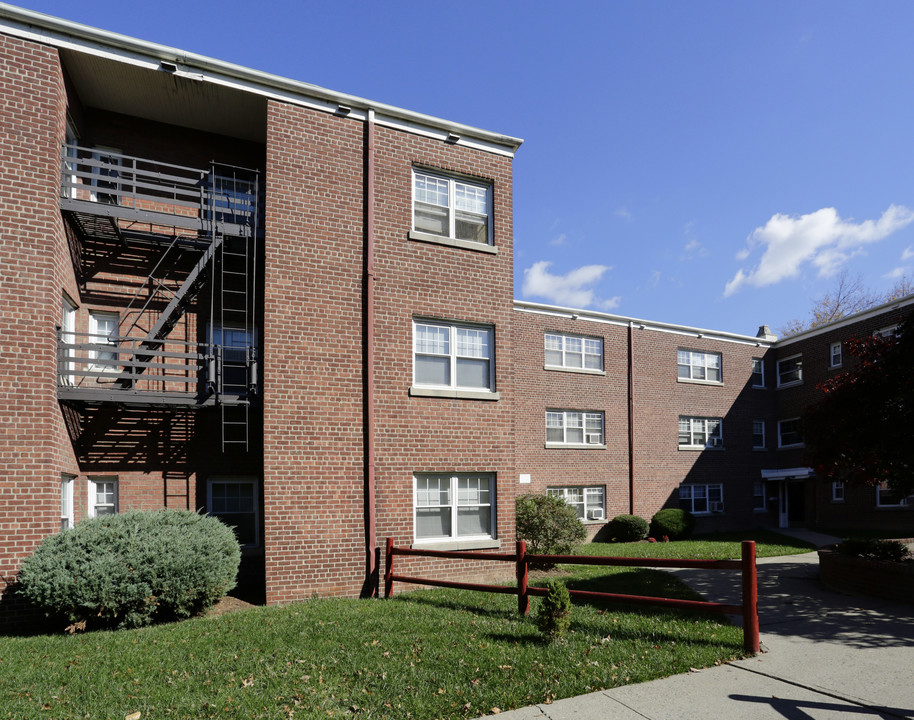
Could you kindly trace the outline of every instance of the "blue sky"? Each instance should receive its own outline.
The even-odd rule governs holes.
[[[22,7],[524,139],[514,165],[515,291],[516,298],[754,335],[760,323],[776,328],[807,314],[812,302],[834,286],[835,274],[846,268],[874,291],[886,291],[903,272],[914,277],[914,86],[911,2],[730,1],[476,2],[259,2],[220,1],[27,0]]]

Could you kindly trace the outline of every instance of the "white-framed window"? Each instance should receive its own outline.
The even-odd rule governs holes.
[[[495,475],[486,473],[453,474],[415,474],[414,479],[414,533],[416,542],[433,542],[440,541],[490,539],[495,537]]]
[[[550,333],[546,333],[544,337],[545,341],[545,367],[587,371],[603,371],[603,339]]]
[[[753,512],[761,512],[766,511],[767,507],[766,500],[765,483],[761,481],[753,482]]]
[[[778,383],[778,387],[782,387],[800,383],[802,380],[802,354],[790,357],[777,361]]]
[[[752,358],[752,382],[751,384],[753,388],[765,388],[765,373],[764,360],[761,358]]]
[[[605,520],[606,516],[605,499],[605,486],[566,486],[562,487],[547,487],[547,495],[560,498],[575,509],[579,519],[583,521],[596,521]]]
[[[683,349],[679,349],[677,353],[678,369],[678,379],[683,380],[697,380],[718,383],[722,381],[721,366],[721,353],[700,352]]]
[[[89,342],[96,346],[108,346],[115,348],[117,344],[119,317],[117,313],[98,311],[91,311],[89,317]],[[95,361],[90,367],[92,372],[118,373],[117,359],[119,354],[114,350],[108,350],[96,349],[89,352],[89,357]]]
[[[61,530],[66,530],[74,527],[74,506],[73,502],[74,494],[74,486],[75,476],[67,474],[61,474]]]
[[[679,500],[681,508],[697,515],[720,512],[724,511],[722,484],[682,484],[679,489]]]
[[[116,514],[118,510],[118,480],[114,477],[89,477],[88,482],[89,498],[88,511],[89,517],[94,517],[111,514]]]
[[[414,386],[421,387],[479,391],[494,391],[494,331],[492,327],[444,323],[436,321],[414,320]]]
[[[845,502],[845,483],[841,480],[836,480],[831,483],[831,498],[832,502]]]
[[[61,312],[61,342],[65,345],[73,345],[77,342],[75,336],[77,307],[67,296],[63,294]],[[66,358],[59,363],[59,385],[71,385],[75,384],[74,376],[75,364],[71,358],[76,354],[75,349],[63,349]]]
[[[904,497],[889,488],[887,483],[883,482],[876,486],[876,507],[905,507],[914,503],[914,495]]]
[[[842,366],[842,342],[835,342],[830,344],[829,351],[829,368],[835,368]]]
[[[545,415],[546,427],[546,445],[570,445],[574,446],[589,445],[603,446],[605,442],[604,437],[604,412],[571,411],[559,410],[547,410]]]
[[[254,548],[260,546],[260,515],[259,484],[256,478],[248,477],[214,477],[207,480],[207,504],[208,514],[216,517],[233,529],[236,537],[242,548]]]
[[[435,173],[424,169],[413,168],[413,227],[415,231],[460,241],[492,245],[492,194],[490,185],[444,174]]]
[[[765,420],[752,420],[753,444],[753,449],[766,449],[765,434]]]
[[[803,442],[800,430],[800,418],[792,418],[778,421],[778,446],[781,448],[802,446]]]
[[[722,427],[722,418],[680,416],[678,424],[678,443],[680,448],[723,448]]]

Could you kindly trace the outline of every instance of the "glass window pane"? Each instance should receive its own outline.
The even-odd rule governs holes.
[[[444,508],[418,508],[416,511],[416,538],[449,537],[451,534],[451,516],[450,507]]]
[[[416,173],[414,182],[415,188],[415,198],[417,202],[425,203],[442,207],[447,207],[449,203],[448,198],[449,191],[448,184],[446,180],[429,175]]]
[[[442,326],[416,324],[416,351],[425,354],[449,355],[450,351],[450,328]]]
[[[457,239],[483,243],[488,243],[488,220],[486,216],[481,216],[471,215],[463,212],[457,211],[455,219],[455,235]]]
[[[446,386],[450,385],[450,359],[446,357],[417,356],[415,364],[416,377],[414,381],[418,384],[433,385],[442,385]]]
[[[555,366],[562,367],[562,352],[554,350],[546,349],[545,354],[545,365]]]
[[[489,368],[489,362],[487,359],[481,360],[472,360],[461,358],[457,358],[457,387],[471,388],[490,389]]]
[[[480,506],[478,507],[462,507],[458,509],[457,520],[457,533],[458,537],[462,536],[477,535],[491,535],[491,510],[489,506]]]
[[[489,331],[481,329],[461,328],[457,328],[457,355],[461,357],[489,358]]]

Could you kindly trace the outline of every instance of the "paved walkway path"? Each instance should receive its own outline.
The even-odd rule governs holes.
[[[914,607],[873,599],[852,597],[825,590],[818,581],[818,556],[814,553],[757,560],[759,584],[759,618],[764,654],[718,667],[502,713],[496,716],[500,720],[769,720],[853,720],[914,717]],[[740,583],[736,574],[686,569],[674,571],[681,579],[713,601],[740,603]],[[789,533],[823,546],[838,539],[798,529]]]

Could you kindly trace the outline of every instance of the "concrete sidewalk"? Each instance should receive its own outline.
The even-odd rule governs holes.
[[[759,584],[759,615],[763,653],[756,657],[646,683],[631,685],[498,714],[499,720],[696,720],[802,720],[914,718],[914,607],[865,598],[852,597],[825,590],[818,581],[818,556],[812,552],[801,555],[759,559],[757,565]],[[710,600],[739,603],[741,591],[738,574],[684,569],[674,571],[680,578]],[[821,546],[837,542],[836,538],[803,531],[790,532]]]

